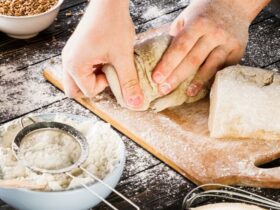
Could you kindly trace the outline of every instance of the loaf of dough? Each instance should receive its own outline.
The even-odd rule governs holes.
[[[234,66],[228,67],[216,74],[215,80],[210,93],[210,112],[208,125],[209,127],[211,137],[220,138],[247,138],[271,140],[279,140],[280,136],[280,75],[274,71],[270,71],[257,68],[236,65],[238,66]]]
[[[191,210],[265,210],[261,208],[256,206],[244,204],[238,203],[218,203],[216,204],[211,204],[195,208],[191,208]]]
[[[190,78],[179,85],[177,89],[172,92],[168,95],[161,97],[156,84],[152,81],[152,74],[153,70],[161,58],[163,54],[169,45],[171,38],[168,34],[161,34],[156,36],[142,41],[135,45],[135,51],[134,49],[135,56],[134,60],[140,83],[140,85],[144,93],[144,102],[142,106],[137,109],[127,106],[123,99],[121,89],[119,82],[118,77],[115,70],[113,66],[108,64],[103,67],[103,71],[106,76],[112,91],[118,102],[121,106],[138,111],[143,111],[149,109],[149,108],[157,112],[161,111],[167,108],[177,106],[183,104],[184,102],[189,103],[194,102],[202,98],[207,94],[207,90],[203,89],[197,96],[193,97],[188,97],[185,93],[186,89],[190,83],[193,77]]]

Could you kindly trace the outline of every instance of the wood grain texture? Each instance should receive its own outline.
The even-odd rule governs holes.
[[[22,70],[17,70],[12,67],[6,66],[2,73],[0,70],[0,91],[1,95],[0,102],[0,124],[6,122],[6,121],[44,106],[54,102],[63,98],[65,98],[65,96],[57,91],[57,90],[50,85],[44,82],[46,81],[42,77],[42,70],[43,66],[40,64],[38,64],[26,69]]]
[[[105,93],[101,99],[95,102],[91,100],[83,98],[75,99],[82,105],[92,111],[106,121],[125,134],[137,143],[173,168],[184,176],[190,179],[197,184],[212,183],[219,183],[233,185],[241,185],[272,188],[280,188],[280,168],[264,169],[258,168],[257,165],[269,162],[280,157],[280,141],[240,140],[234,140],[228,139],[224,140],[210,139],[207,125],[209,104],[207,99],[194,104],[184,105],[178,108],[155,114],[151,112],[135,112],[124,109],[118,106],[110,94]],[[45,70],[44,75],[49,81],[62,90],[61,80],[59,70]]]
[[[66,0],[57,20],[49,29],[39,34],[39,36],[30,40],[17,40],[7,37],[4,33],[0,33],[0,82],[4,76],[6,81],[1,83],[0,94],[2,96],[0,100],[0,106],[1,110],[0,117],[1,122],[7,122],[13,119],[29,113],[40,112],[65,112],[84,115],[92,118],[96,117],[73,100],[67,99],[50,85],[41,79],[42,66],[51,61],[53,57],[59,57],[62,48],[76,26],[81,16],[80,11],[84,10],[88,0]],[[139,204],[142,209],[174,210],[180,209],[184,196],[194,187],[193,183],[176,173],[159,160],[125,137],[122,137],[125,142],[127,150],[127,162],[125,170],[117,189]],[[182,5],[187,5],[188,0],[172,1],[174,0],[132,0],[131,9],[131,13],[138,33],[153,27],[172,21],[179,14],[182,9]],[[268,68],[276,68],[280,69],[280,63],[276,61],[275,56],[277,48],[271,47],[273,43],[264,41],[268,39],[274,42],[278,32],[272,28],[277,26],[277,22],[269,23],[269,20],[274,19],[274,16],[266,11],[263,11],[252,24],[250,32],[251,39],[243,63],[247,65],[258,66],[258,61],[261,56],[262,50],[265,49],[264,56],[270,60],[264,64],[272,65]],[[260,194],[276,201],[280,201],[280,195],[279,190],[252,188],[248,188],[249,191]],[[41,96],[30,100],[26,98],[30,84],[37,84],[37,89],[47,100],[42,100]],[[124,207],[124,209],[128,209],[124,202],[112,194],[108,199],[119,207]],[[151,7],[158,8],[159,13],[149,13],[153,16],[146,16],[142,17]],[[0,201],[0,210],[13,210],[13,208]],[[274,32],[263,35],[258,35],[260,31],[265,32],[267,23],[269,26],[267,30]],[[102,204],[94,208],[99,210],[108,208]],[[9,72],[13,72],[13,77],[8,78]],[[22,104],[28,104],[28,109],[22,107]],[[72,12],[72,16],[66,16],[67,12]],[[257,27],[260,23],[262,27]]]
[[[258,24],[251,25],[249,32],[249,39],[246,51],[245,57],[245,61],[251,65],[259,67],[266,67],[272,63],[276,62],[280,60],[280,19],[273,17],[270,18],[263,21]]]

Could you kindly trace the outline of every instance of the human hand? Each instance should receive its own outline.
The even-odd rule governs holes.
[[[62,52],[63,76],[63,83],[66,95],[70,97],[77,97],[83,93],[86,97],[92,97],[103,91],[108,84],[104,74],[100,70],[100,66],[106,63],[110,63],[115,67],[121,86],[124,100],[129,106],[136,107],[140,106],[144,97],[138,81],[136,70],[134,65],[133,50],[135,35],[135,29],[129,13],[128,4],[128,0],[92,0],[89,5],[87,10],[84,16],[74,32],[66,44]]]
[[[185,92],[189,96],[195,96],[214,75],[222,67],[238,63],[244,54],[248,38],[248,28],[250,23],[261,8],[260,3],[264,4],[269,2],[266,0],[237,0],[233,1],[217,0],[195,0],[175,19],[170,28],[170,35],[174,36],[173,40],[163,57],[153,72],[153,79],[158,85],[159,91],[164,95],[168,94],[178,86],[182,82],[189,78],[192,82]],[[251,7],[252,11],[248,11],[248,4],[256,4]]]

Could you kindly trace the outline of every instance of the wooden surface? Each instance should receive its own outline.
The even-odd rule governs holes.
[[[54,58],[60,59],[59,56],[62,48],[81,17],[80,11],[84,9],[87,1],[85,0],[66,0],[56,22],[50,28],[31,40],[17,40],[9,38],[0,32],[0,125],[11,120],[29,113],[40,112],[65,112],[93,117],[94,115],[72,100],[68,99],[60,92],[55,88],[44,80],[42,76],[42,71],[47,63]],[[194,187],[194,184],[181,176],[167,166],[125,137],[123,137],[127,148],[127,161],[125,170],[117,189],[140,205],[142,209],[179,209],[181,205],[184,195]],[[253,66],[272,68],[280,68],[280,21],[270,13],[263,11],[250,27],[250,38],[247,50],[242,63]],[[131,12],[138,32],[144,31],[151,27],[155,27],[172,20],[179,14],[183,7],[188,6],[188,1],[183,0],[179,1],[163,0],[133,0],[131,6]],[[266,196],[280,202],[280,195],[279,190],[274,190],[254,188],[248,189]],[[108,199],[121,209],[129,209],[124,202],[112,194]],[[1,202],[0,210],[13,209]],[[108,209],[102,204],[94,209]],[[152,8],[156,8],[159,12],[148,12]],[[73,12],[71,16],[66,15],[69,11]],[[275,161],[274,165],[279,165],[279,162]],[[265,167],[271,167],[272,164]]]
[[[150,111],[142,112],[131,111],[120,107],[110,92],[108,91],[99,95],[98,100],[92,100],[84,98],[76,99],[79,103],[96,114],[101,118],[109,123],[141,146],[187,178],[199,185],[203,184],[216,183],[228,185],[242,185],[256,187],[263,187],[280,189],[280,166],[275,168],[267,169],[260,168],[256,166],[268,163],[280,157],[280,140],[276,141],[247,140],[225,139],[218,139],[210,138],[208,128],[209,102],[208,98],[192,104],[185,104],[176,108],[158,113],[154,113]],[[44,75],[47,80],[63,91],[61,65],[52,65],[49,70],[44,71]]]

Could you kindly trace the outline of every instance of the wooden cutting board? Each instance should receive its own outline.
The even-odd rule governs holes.
[[[207,124],[209,107],[209,99],[205,99],[193,104],[186,104],[174,109],[164,111],[160,113],[154,113],[149,111],[143,112],[136,112],[121,108],[116,102],[110,91],[106,91],[97,98],[92,100],[81,98],[75,100],[115,127],[134,141],[177,171],[198,185],[209,183],[218,183],[232,185],[242,185],[258,187],[276,188],[280,188],[280,168],[261,169],[256,166],[276,159],[280,157],[280,141],[244,140],[240,140],[224,139],[222,140],[210,138]],[[44,71],[45,78],[57,87],[62,90],[61,78],[62,74],[61,69],[56,68],[52,68]],[[137,37],[141,39],[155,34],[163,29],[158,30],[153,29],[141,35]]]

